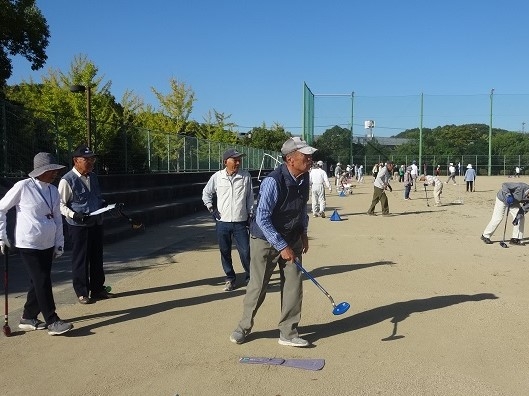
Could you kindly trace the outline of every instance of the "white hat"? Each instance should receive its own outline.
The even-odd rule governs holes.
[[[292,137],[287,140],[282,146],[281,151],[283,155],[286,155],[296,151],[300,151],[303,154],[309,155],[313,153],[318,150],[310,146],[303,140],[299,137]]]
[[[339,162],[335,165],[340,166],[341,166],[341,163]]]
[[[468,164],[467,166],[467,170],[468,169],[472,168],[472,164]]]
[[[319,160],[318,162],[317,160],[317,165],[321,167],[324,165],[323,161]]]
[[[453,163],[451,162],[448,164],[451,166],[453,166]]]
[[[29,173],[29,176],[34,178],[39,176],[48,171],[53,170],[58,170],[66,167],[58,164],[56,159],[51,153],[41,152],[34,156],[34,170]]]

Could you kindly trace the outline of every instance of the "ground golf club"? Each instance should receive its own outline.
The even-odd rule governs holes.
[[[505,242],[506,229],[508,216],[509,214],[510,205],[508,205],[506,209],[505,218],[505,223],[504,227],[503,238],[501,242],[500,241],[500,246],[503,248],[508,248],[508,246]]]
[[[132,219],[131,217],[122,211],[122,207],[125,206],[121,203],[117,204],[116,205],[116,210],[118,214],[126,219],[130,223],[133,230],[139,230],[144,228],[144,224],[141,222],[137,220]]]
[[[424,187],[426,199],[427,206],[429,207],[429,204],[427,190],[427,186],[425,183]]]
[[[321,286],[311,274],[304,269],[300,262],[297,259],[293,261],[299,269],[322,291],[327,297],[331,302],[333,306],[333,311],[331,312],[335,315],[339,315],[343,314],[350,308],[350,304],[346,302],[342,302],[336,305],[333,299],[329,293]]]
[[[5,298],[5,308],[4,321],[3,332],[5,336],[9,337],[11,334],[11,330],[8,324],[8,249],[6,246],[6,249],[4,253],[4,276]]]

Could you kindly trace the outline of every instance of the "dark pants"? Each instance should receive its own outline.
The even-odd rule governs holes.
[[[27,299],[24,308],[22,317],[25,319],[36,319],[41,311],[47,326],[60,319],[55,312],[56,308],[52,291],[51,271],[54,247],[45,250],[29,249],[20,248],[19,250],[22,261],[25,265],[30,278],[30,288],[27,294]]]
[[[73,226],[68,224],[69,233],[72,243],[72,279],[75,292],[78,297],[82,296],[89,297],[89,292],[96,293],[101,292],[104,287],[105,277],[103,267],[103,225],[96,225],[87,227],[81,226]]]
[[[405,188],[404,193],[404,197],[405,199],[409,199],[410,194],[411,190],[411,185],[406,185]]]
[[[466,191],[469,192],[469,191],[471,192],[475,191],[473,189],[473,186],[474,182],[472,181],[467,181],[466,184]]]
[[[250,258],[249,235],[247,226],[247,222],[229,222],[217,221],[216,224],[217,235],[221,256],[222,267],[226,275],[226,281],[236,281],[236,274],[233,267],[232,256],[232,239],[234,239],[237,247],[242,265],[246,273],[246,282],[250,276]]]
[[[375,186],[374,189],[373,197],[371,205],[368,211],[368,213],[373,214],[375,209],[376,204],[380,201],[382,208],[382,215],[389,214],[389,206],[387,197],[384,189],[379,188]]]

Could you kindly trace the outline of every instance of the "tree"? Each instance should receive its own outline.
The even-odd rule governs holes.
[[[164,120],[163,124],[159,125],[157,129],[178,134],[184,131],[185,126],[193,109],[193,105],[195,100],[195,94],[193,90],[184,83],[179,81],[172,77],[169,82],[171,90],[169,94],[165,95],[158,91],[153,87],[150,88],[160,103],[160,113],[164,116],[159,119]]]
[[[50,37],[49,28],[46,20],[39,9],[35,6],[35,0],[0,0],[0,88],[5,87],[7,80],[12,74],[12,64],[9,56],[21,55],[31,62],[31,70],[37,70],[42,68],[48,58],[45,51],[48,45],[48,38]]]
[[[261,127],[253,127],[247,134],[244,143],[256,148],[264,149],[265,150],[280,151],[284,142],[292,136],[289,132],[285,131],[284,127],[275,122],[271,129],[268,129],[264,123]]]
[[[349,129],[344,128],[337,126],[335,126],[327,130],[314,142],[314,147],[319,150],[315,153],[315,159],[321,159],[327,162],[332,163],[343,162],[347,163],[349,161],[351,148],[351,134]]]
[[[80,55],[75,57],[70,66],[70,70],[66,73],[51,69],[43,76],[38,84],[31,80],[6,89],[7,98],[22,104],[26,109],[34,112],[34,116],[46,121],[51,126],[47,132],[53,135],[53,141],[57,142],[59,153],[63,153],[67,158],[76,146],[86,141],[87,96],[70,92],[70,84],[80,84],[91,87],[92,94],[91,98],[93,145],[94,150],[101,154],[102,164],[106,157],[111,155],[108,151],[110,147],[109,142],[114,140],[115,135],[119,133],[123,109],[116,102],[110,91],[111,81],[104,82],[102,77],[98,76],[98,68],[84,56]]]

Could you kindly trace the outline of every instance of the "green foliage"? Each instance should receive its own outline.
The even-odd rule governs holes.
[[[41,12],[35,4],[35,0],[0,0],[0,88],[5,87],[7,79],[12,75],[12,64],[9,56],[21,55],[31,62],[31,70],[37,70],[42,68],[47,59],[45,51],[48,45],[48,39],[50,35],[47,23]]]
[[[314,156],[314,160],[323,160],[331,163],[335,163],[339,162],[344,163],[348,163],[351,156],[351,133],[349,129],[344,128],[337,126],[335,126],[327,130],[314,142],[314,147],[318,149]]]
[[[255,127],[251,129],[243,140],[242,143],[253,147],[267,150],[280,151],[284,142],[293,136],[284,129],[285,128],[276,122],[269,130],[264,123],[261,127]]]

